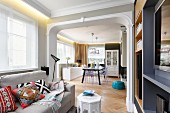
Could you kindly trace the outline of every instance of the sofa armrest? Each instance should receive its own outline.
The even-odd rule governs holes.
[[[70,96],[71,100],[71,106],[75,106],[75,85],[66,83],[64,86],[65,88],[66,93],[67,92],[71,92],[71,98]],[[57,83],[55,82],[48,82],[49,86],[49,88],[50,88],[52,84]]]
[[[71,92],[71,105],[74,106],[75,104],[75,85],[71,84],[66,84],[65,89],[65,91]]]

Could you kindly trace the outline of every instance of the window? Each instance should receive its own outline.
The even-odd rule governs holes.
[[[75,56],[74,58],[75,54],[74,52],[75,52],[73,45],[68,44],[61,42],[57,41],[57,57],[60,59],[59,63],[67,63],[66,57],[70,57],[70,60],[67,62],[72,63],[74,63]]]
[[[88,63],[97,63],[97,62],[101,64],[104,64],[105,54],[105,47],[103,46],[89,46],[88,51]]]
[[[20,69],[37,68],[37,26],[36,21],[33,20],[10,9],[4,6],[0,5],[0,50],[0,71],[16,70]]]
[[[8,37],[9,35],[8,41],[9,39],[8,44],[9,61],[9,66],[25,66],[26,64],[26,24],[27,23],[23,22],[10,18],[8,18]]]

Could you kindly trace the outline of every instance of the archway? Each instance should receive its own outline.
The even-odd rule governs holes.
[[[49,80],[51,80],[52,76],[53,66],[54,62],[50,55],[52,54],[56,55],[57,49],[57,39],[56,39],[58,32],[64,29],[67,29],[86,26],[88,25],[92,25],[102,21],[106,21],[110,19],[114,19],[117,18],[116,22],[125,25],[127,29],[127,92],[126,99],[127,111],[132,112],[133,110],[133,56],[133,37],[132,26],[133,28],[132,20],[132,16],[127,15],[130,13],[118,13],[120,14],[113,14],[98,16],[96,17],[82,18],[75,20],[68,21],[62,22],[57,23],[49,24],[47,28],[47,66],[49,66],[49,74],[50,72]],[[131,13],[133,12],[129,12]],[[56,77],[55,78],[56,80]]]

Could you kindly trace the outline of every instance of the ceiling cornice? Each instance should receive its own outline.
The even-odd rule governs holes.
[[[44,6],[39,2],[35,0],[23,0],[24,2],[28,4],[42,13],[49,17],[51,17],[51,11],[47,8]]]
[[[109,0],[101,1],[101,0],[96,2],[90,3],[85,4],[72,7],[60,9],[59,10],[55,10],[51,11],[51,17],[57,17],[69,15],[74,14],[85,12],[97,10],[107,8],[118,6],[123,5],[130,4],[134,3],[134,0],[118,0],[120,1]]]
[[[66,34],[62,32],[57,33],[61,36],[62,36],[74,42],[78,42],[78,40],[74,40],[73,38]]]

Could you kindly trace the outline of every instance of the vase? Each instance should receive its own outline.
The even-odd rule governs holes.
[[[67,69],[68,67],[69,63],[68,65],[68,59],[67,62]]]
[[[99,68],[99,63],[97,61],[96,66],[96,68]]]

